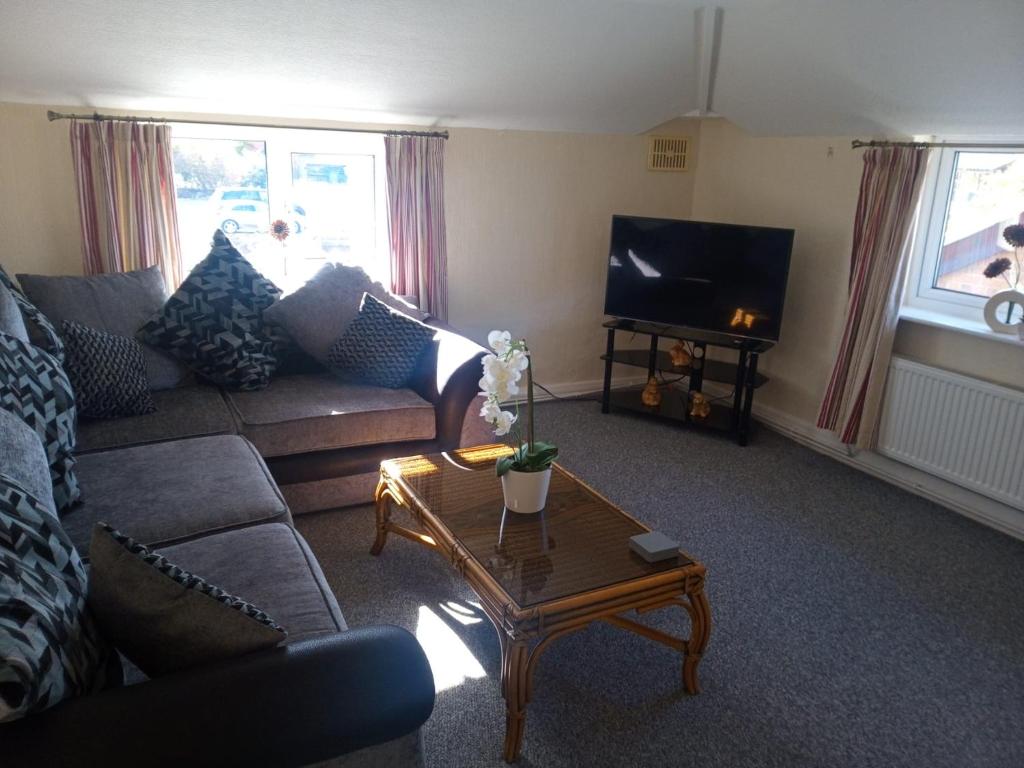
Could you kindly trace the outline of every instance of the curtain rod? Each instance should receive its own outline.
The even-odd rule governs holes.
[[[943,142],[910,142],[875,140],[868,141],[852,140],[852,149],[862,148],[885,147],[948,148],[969,149],[1024,149],[1024,143],[999,143],[995,142],[983,143]]]
[[[380,134],[388,136],[416,136],[441,138],[446,140],[450,137],[447,131],[429,131],[387,130],[356,128],[335,128],[323,126],[293,126],[263,123],[237,122],[227,122],[191,119],[178,119],[158,117],[124,116],[107,115],[98,113],[84,114],[60,113],[48,109],[47,116],[49,121],[69,119],[76,120],[146,122],[212,125],[224,125],[240,127],[271,128],[279,129],[284,128],[372,134]]]

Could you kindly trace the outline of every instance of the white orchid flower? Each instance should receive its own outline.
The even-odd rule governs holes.
[[[508,434],[517,418],[516,415],[509,411],[500,411],[500,412],[495,423],[495,436],[503,436]]]
[[[488,423],[492,424],[496,423],[501,412],[500,406],[496,400],[489,398],[485,403],[481,409],[480,414]]]
[[[488,335],[488,345],[499,355],[505,355],[508,351],[511,341],[511,333],[507,331],[492,330]]]
[[[508,365],[518,373],[525,371],[529,365],[529,359],[527,354],[520,349],[514,349],[508,357]]]

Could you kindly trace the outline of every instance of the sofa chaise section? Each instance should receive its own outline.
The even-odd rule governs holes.
[[[93,524],[102,520],[147,545],[160,547],[220,531],[268,522],[291,522],[287,505],[262,459],[251,443],[239,436],[221,435],[141,445],[80,455],[76,466],[83,502],[64,514],[62,523],[79,552],[86,557]]]

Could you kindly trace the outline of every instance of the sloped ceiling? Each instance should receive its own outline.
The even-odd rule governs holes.
[[[694,10],[705,3],[683,0],[309,0],[288,3],[280,0],[179,0],[172,2],[117,0],[1,0],[0,5],[0,100],[151,111],[190,111],[432,125],[638,133],[697,107]],[[718,3],[725,10],[711,107],[752,133],[766,135],[1024,135],[1024,98],[1020,98],[1024,61],[1024,0],[738,0]]]

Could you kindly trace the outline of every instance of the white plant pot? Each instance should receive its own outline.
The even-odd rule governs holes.
[[[548,469],[537,472],[524,472],[513,470],[509,470],[501,477],[505,506],[511,511],[518,513],[535,513],[540,511],[545,507],[552,469]]]

